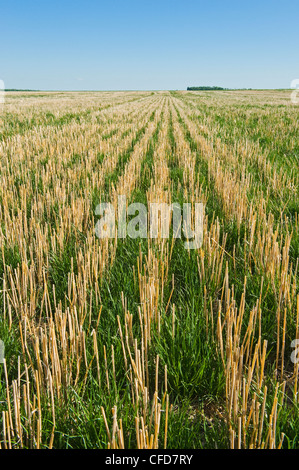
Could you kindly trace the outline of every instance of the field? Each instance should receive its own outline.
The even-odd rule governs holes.
[[[268,91],[155,92],[8,92],[0,109],[0,337],[5,347],[5,360],[0,366],[0,448],[109,448],[113,449],[292,448],[299,448],[298,381],[299,356],[292,343],[299,335],[299,311],[298,274],[299,236],[298,227],[299,149],[298,106],[291,103],[289,91]],[[97,205],[108,201],[117,208],[118,195],[125,195],[128,203],[204,204],[203,244],[197,249],[185,249],[185,238],[175,238],[172,229],[167,239],[159,231],[158,238],[98,238],[95,233]]]

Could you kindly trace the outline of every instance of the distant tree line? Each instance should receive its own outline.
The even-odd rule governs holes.
[[[5,89],[5,91],[10,92],[16,91],[17,92],[28,92],[35,91],[39,91],[39,90],[23,89]]]
[[[215,86],[193,86],[191,87],[187,87],[187,91],[198,91],[207,90],[211,91],[220,90],[229,90],[226,88]]]

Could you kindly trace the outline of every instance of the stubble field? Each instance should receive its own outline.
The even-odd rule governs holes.
[[[0,337],[5,347],[5,361],[0,366],[0,448],[181,448],[298,448],[298,358],[291,341],[299,338],[298,254],[299,250],[298,218],[299,154],[298,106],[291,103],[289,91],[184,92],[8,92],[0,111]],[[100,202],[110,202],[117,208],[118,195],[125,195],[128,203],[204,203],[203,242],[199,249],[186,250],[183,238],[176,238],[170,229],[170,238],[114,238],[100,239],[95,235],[96,208]]]

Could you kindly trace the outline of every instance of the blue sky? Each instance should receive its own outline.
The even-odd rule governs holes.
[[[0,37],[2,45],[0,55],[0,77],[8,88],[25,88],[45,90],[126,90],[185,89],[190,85],[216,85],[234,88],[289,88],[292,80],[299,77],[299,0],[280,1],[274,0],[229,1],[162,0],[140,1],[62,0],[12,0],[8,2],[1,2],[0,15]]]

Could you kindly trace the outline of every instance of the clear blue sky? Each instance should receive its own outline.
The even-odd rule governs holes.
[[[58,0],[12,0],[1,3],[0,14],[0,77],[8,88],[83,90],[185,89],[189,85],[216,85],[235,88],[289,88],[292,80],[299,78],[299,1],[255,0],[242,1],[228,0],[182,0],[138,0],[108,0]]]

